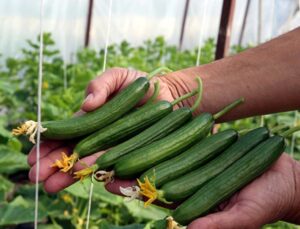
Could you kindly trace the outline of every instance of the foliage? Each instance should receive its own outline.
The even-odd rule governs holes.
[[[20,51],[20,58],[9,58],[4,61],[4,66],[0,66],[0,213],[1,217],[0,222],[1,226],[25,224],[32,227],[34,207],[34,185],[30,184],[27,178],[28,168],[26,156],[32,145],[23,139],[18,140],[10,135],[10,129],[25,120],[31,119],[36,120],[39,47],[39,36],[36,41],[27,41],[28,46]],[[55,43],[50,34],[45,32],[44,39],[42,114],[42,120],[62,119],[70,116],[79,109],[84,93],[85,88],[89,81],[101,73],[103,66],[104,50],[82,49],[77,52],[76,61],[69,63],[64,62],[59,51],[55,47]],[[148,72],[160,66],[165,65],[175,70],[195,65],[197,58],[197,49],[180,51],[175,46],[171,46],[166,43],[163,37],[159,37],[154,40],[146,40],[142,46],[134,47],[125,41],[119,44],[112,44],[108,48],[107,68],[115,66],[137,69],[143,71]],[[102,184],[95,182],[91,216],[90,228],[109,228],[120,229],[149,228],[153,220],[161,219],[168,215],[167,211],[158,207],[143,208],[140,202],[124,202],[121,197],[106,192]],[[86,180],[82,183],[78,183],[55,195],[46,194],[40,187],[39,219],[42,223],[40,228],[83,228],[86,221],[87,206],[90,180]],[[265,124],[272,128],[279,124],[294,126],[294,112],[265,116]],[[220,125],[221,130],[232,126],[239,130],[245,130],[253,128],[259,125],[259,119],[255,117]],[[213,39],[208,39],[202,48],[200,64],[210,63],[214,59],[215,43]],[[300,135],[298,134],[296,140],[295,155],[299,160],[300,144]],[[265,226],[269,228],[294,228],[286,224],[280,223],[274,226]],[[236,53],[249,47],[233,47],[231,52]]]

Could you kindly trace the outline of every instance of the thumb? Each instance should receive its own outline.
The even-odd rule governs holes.
[[[253,221],[249,216],[244,214],[240,211],[228,210],[229,211],[225,211],[208,215],[195,220],[188,225],[188,229],[200,229],[198,228],[205,229],[236,229],[247,228],[251,228],[255,229],[260,227],[261,226],[257,225],[258,221]]]
[[[93,93],[89,93],[86,97],[82,104],[81,109],[86,112],[92,111],[104,104],[106,102],[108,95],[107,90],[100,90],[98,91],[94,91]]]

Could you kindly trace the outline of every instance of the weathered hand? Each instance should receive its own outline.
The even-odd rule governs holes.
[[[194,221],[189,225],[188,229],[207,228],[211,229],[216,228],[224,229],[247,228],[259,228],[265,224],[275,222],[279,220],[286,220],[291,222],[296,219],[296,214],[299,214],[300,206],[299,194],[300,194],[299,186],[300,164],[284,153],[273,166],[261,176],[255,180],[233,196],[226,202],[220,205],[219,208],[222,211],[198,219]]]

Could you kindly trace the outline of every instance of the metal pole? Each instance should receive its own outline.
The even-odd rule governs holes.
[[[90,31],[92,19],[93,4],[94,2],[93,0],[89,0],[88,10],[87,21],[86,28],[85,37],[85,41],[84,46],[87,47],[88,47],[90,38]]]
[[[242,44],[242,42],[244,35],[246,25],[247,17],[248,19],[248,14],[250,6],[250,0],[247,0],[245,12],[243,19],[243,21],[241,31],[239,38],[238,45],[241,46]]]
[[[230,42],[230,36],[232,28],[233,16],[234,16],[235,0],[223,0],[223,3],[221,17],[219,29],[215,58],[216,60],[225,57],[228,53]]]
[[[257,30],[258,28],[257,33],[257,44],[260,44],[261,42],[261,36],[262,22],[261,24],[262,20],[262,0],[258,0],[258,25]]]
[[[186,0],[185,5],[183,17],[182,22],[180,35],[179,44],[179,50],[183,49],[182,48],[182,46],[184,35],[186,22],[187,14],[188,14],[189,4],[190,0]]]

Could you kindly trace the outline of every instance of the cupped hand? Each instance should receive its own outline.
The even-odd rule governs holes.
[[[122,68],[113,68],[108,70],[101,75],[90,82],[86,91],[86,97],[81,107],[83,112],[89,112],[96,109],[102,105],[122,89],[139,77],[147,75],[146,73]],[[60,172],[58,169],[50,166],[57,160],[61,158],[61,152],[65,152],[69,156],[72,152],[73,146],[62,141],[43,141],[40,146],[40,163],[39,182],[43,182],[45,190],[50,193],[55,193],[71,185],[76,181],[70,173]],[[140,103],[140,105],[146,102],[153,92],[153,82],[158,81],[160,82],[160,92],[156,100],[163,100],[172,101],[179,96],[178,90],[176,88],[176,81],[173,85],[167,77],[154,77],[151,81],[150,89]],[[28,157],[28,163],[31,167],[29,174],[29,179],[34,183],[36,179],[36,147],[33,147]],[[92,165],[103,152],[97,153],[81,159],[81,162],[77,162],[74,167],[75,172],[84,168],[83,164]]]
[[[290,222],[299,223],[300,213],[299,214],[300,202],[299,198],[300,194],[299,186],[300,164],[286,154],[283,154],[274,165],[261,176],[256,179],[225,202],[218,207],[218,212],[197,219],[190,223],[187,229],[230,229],[251,228],[255,229],[259,228],[263,225],[281,220],[285,220]],[[135,185],[135,181],[116,180],[115,182],[107,185],[106,188],[110,191],[116,194],[120,194],[119,187],[127,187]]]

